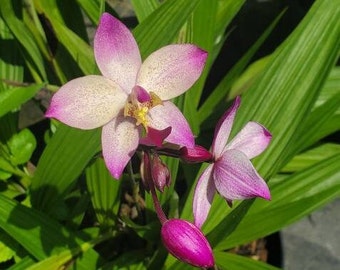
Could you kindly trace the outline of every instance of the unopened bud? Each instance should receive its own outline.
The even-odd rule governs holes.
[[[198,267],[214,267],[214,259],[212,250],[209,243],[203,234],[198,227],[191,223],[187,221],[179,219],[172,219],[165,222],[162,227],[161,232],[163,243],[166,248],[173,256],[182,261],[191,265]]]
[[[156,187],[160,192],[164,191],[165,186],[169,187],[171,182],[171,180],[170,173],[168,168],[161,160],[158,155],[154,155],[152,162],[152,167],[151,172],[153,181]]]
[[[182,147],[180,150],[180,155],[181,159],[185,161],[185,162],[192,163],[202,162],[209,161],[212,159],[212,154],[207,150],[203,147],[199,145],[195,145],[195,147],[193,148]]]

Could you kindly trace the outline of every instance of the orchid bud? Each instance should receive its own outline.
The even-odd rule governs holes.
[[[171,182],[171,180],[170,173],[168,168],[161,160],[158,155],[155,154],[152,161],[152,167],[151,172],[153,181],[156,187],[160,192],[164,191],[165,186],[169,187]]]
[[[210,267],[214,266],[214,259],[213,255],[212,250],[209,243],[203,234],[198,227],[187,221],[179,219],[170,219],[165,222],[162,227],[161,232],[162,240],[164,245],[169,252],[175,257],[180,260],[193,266],[200,267]]]
[[[212,159],[212,154],[207,150],[203,147],[199,145],[195,145],[195,147],[193,148],[182,147],[180,150],[180,156],[183,161],[190,163],[203,162],[208,161]]]

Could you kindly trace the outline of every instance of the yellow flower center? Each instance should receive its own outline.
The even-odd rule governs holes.
[[[149,123],[147,117],[148,111],[152,108],[158,105],[162,105],[162,101],[161,100],[155,93],[151,92],[150,93],[150,98],[148,101],[144,102],[139,102],[135,96],[131,95],[124,108],[124,116],[128,116],[132,117],[136,119],[136,125],[143,125],[146,131]]]

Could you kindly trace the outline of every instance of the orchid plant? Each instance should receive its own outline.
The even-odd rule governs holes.
[[[214,262],[211,248],[197,227],[201,227],[207,215],[208,210],[207,201],[211,202],[212,189],[216,188],[227,200],[230,205],[232,199],[243,199],[255,197],[270,199],[269,190],[264,180],[260,177],[247,159],[260,154],[268,145],[271,135],[265,128],[255,123],[249,123],[231,143],[223,148],[223,136],[228,138],[239,101],[238,97],[231,110],[227,112],[218,125],[212,148],[215,163],[214,168],[208,167],[199,181],[194,199],[195,226],[180,220],[168,221],[158,202],[154,186],[163,193],[165,186],[169,186],[169,170],[159,159],[157,152],[158,148],[162,149],[162,154],[176,156],[175,151],[167,148],[166,143],[190,149],[194,147],[194,136],[182,113],[168,100],[186,92],[194,83],[202,72],[207,54],[196,46],[189,44],[171,45],[161,48],[149,56],[142,65],[137,44],[127,27],[109,14],[104,12],[100,20],[94,40],[95,58],[103,76],[90,75],[70,81],[60,88],[53,97],[46,116],[53,117],[70,126],[85,129],[91,129],[102,126],[102,152],[106,165],[113,177],[120,178],[126,165],[134,154],[139,144],[144,145],[143,171],[142,176],[146,190],[151,190],[157,213],[162,224],[162,236],[166,248],[179,259],[199,267],[214,267]],[[150,153],[155,156],[151,160]]]
[[[0,35],[2,43],[0,61],[0,267],[12,269],[147,269],[259,269],[274,270],[279,268],[262,261],[250,259],[237,253],[235,247],[260,239],[303,217],[339,195],[339,146],[328,137],[338,130],[338,71],[334,64],[337,60],[339,40],[338,4],[331,0],[317,0],[297,27],[278,48],[265,58],[251,62],[261,45],[275,29],[284,14],[280,14],[215,87],[210,87],[209,76],[218,73],[214,64],[220,61],[224,41],[229,43],[230,23],[244,5],[244,0],[209,1],[205,0],[131,1],[133,14],[139,23],[126,23],[120,9],[108,1],[67,1],[62,5],[56,0],[34,1],[1,1],[0,6]],[[40,113],[38,124],[21,121],[27,114],[23,105],[28,100],[34,101]],[[95,27],[95,34],[91,33],[88,25]]]

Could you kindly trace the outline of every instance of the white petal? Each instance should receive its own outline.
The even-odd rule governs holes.
[[[261,125],[255,122],[248,122],[240,132],[235,136],[231,142],[227,144],[225,150],[230,149],[235,149],[240,151],[247,155],[248,158],[251,159],[262,153],[266,149],[270,142],[272,137],[268,130]]]
[[[227,142],[232,128],[234,119],[238,108],[240,104],[240,97],[236,97],[236,98],[233,104],[224,114],[220,119],[217,124],[215,129],[213,142],[212,145],[212,152],[213,154],[216,159],[220,157]]]
[[[137,78],[137,84],[141,86],[149,92],[154,92],[163,100],[168,100],[180,95],[189,89],[194,84],[201,74],[207,57],[207,53],[194,45],[188,44],[183,44],[179,45],[169,45],[161,48],[153,53],[143,62]]]
[[[116,18],[107,13],[104,13],[101,18],[94,39],[94,51],[97,64],[102,74],[119,84],[126,93],[130,93],[136,82],[136,77],[141,64],[141,58],[138,46],[132,34],[128,28]]]
[[[204,170],[198,181],[196,186],[194,195],[193,204],[194,224],[200,229],[207,217],[212,203],[215,192],[215,188],[214,183],[212,177],[212,172],[215,165],[211,164]]]
[[[182,146],[185,146],[189,148],[194,148],[194,136],[187,121],[179,109],[172,103],[168,101],[164,101],[162,105],[158,105],[152,108],[149,113],[149,125],[153,128],[159,130],[163,130],[171,126],[171,132],[168,137],[166,137],[165,141]]]
[[[127,98],[126,93],[116,84],[112,81],[102,76],[91,75],[72,80],[61,87],[53,97],[49,108],[45,115],[48,117],[53,117],[70,126],[82,129],[91,129],[99,127],[107,123],[119,113],[123,108]]]
[[[120,178],[123,171],[129,161],[135,152],[138,146],[139,138],[139,130],[136,126],[133,119],[126,117],[118,116],[106,125],[103,127],[102,136],[102,146],[103,156],[107,167],[111,173],[116,179]]]
[[[215,186],[218,192],[226,199],[230,202],[233,200],[241,199],[245,199],[257,197],[261,197],[270,200],[270,192],[266,183],[259,175],[247,157],[243,152],[236,150],[227,150],[219,160],[215,162],[213,175]]]

